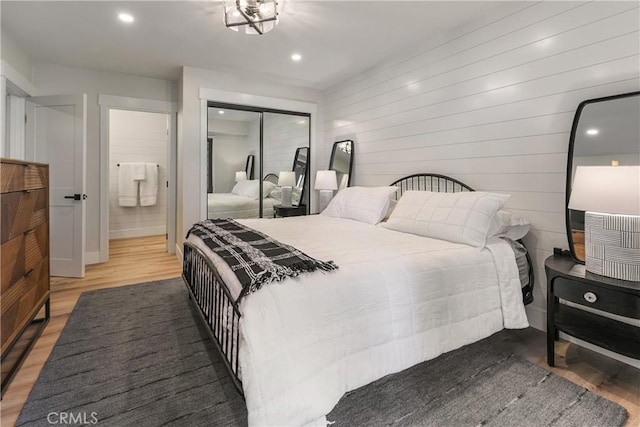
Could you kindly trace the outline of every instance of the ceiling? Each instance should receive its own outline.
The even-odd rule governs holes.
[[[2,30],[34,61],[54,62],[58,64],[173,80],[179,78],[181,66],[186,66],[251,75],[259,74],[263,81],[279,81],[319,89],[323,89],[374,66],[392,55],[420,49],[420,41],[439,36],[444,32],[472,21],[479,26],[527,5],[515,2],[449,1],[329,1],[281,0],[280,24],[272,31],[261,36],[232,32],[224,27],[221,1],[3,1],[0,5]],[[135,22],[127,25],[117,20],[117,14],[124,11],[134,15]],[[295,52],[304,56],[300,62],[292,62],[291,55]]]

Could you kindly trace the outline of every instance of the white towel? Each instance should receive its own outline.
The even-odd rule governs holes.
[[[158,165],[155,163],[145,163],[146,174],[146,178],[144,181],[140,181],[140,206],[151,206],[155,205],[157,201],[158,183]]]
[[[119,168],[118,185],[118,202],[120,206],[131,207],[137,205],[138,189],[138,182],[133,178],[134,172],[134,168],[132,163],[122,163]]]
[[[135,180],[145,180],[146,178],[146,164],[142,162],[133,162],[135,163],[130,163],[132,164],[133,172],[132,172],[134,181]]]

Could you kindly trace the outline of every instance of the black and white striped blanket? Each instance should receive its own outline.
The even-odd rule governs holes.
[[[283,244],[258,231],[243,225],[231,219],[213,219],[197,223],[187,232],[187,237],[191,234],[198,236],[210,249],[224,260],[236,275],[242,287],[242,292],[238,299],[261,288],[263,285],[305,272],[311,272],[317,270],[330,271],[338,268],[333,261],[319,261],[288,245]]]

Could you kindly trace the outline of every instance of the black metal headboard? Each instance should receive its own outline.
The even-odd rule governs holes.
[[[398,187],[395,197],[397,201],[404,192],[413,190],[422,191],[445,192],[451,193],[467,191],[474,191],[474,189],[458,180],[444,175],[425,173],[418,174],[415,174],[404,177],[390,184]]]
[[[407,176],[400,179],[389,185],[399,187],[395,194],[395,199],[398,200],[404,192],[413,190],[420,191],[445,192],[451,193],[471,191],[475,191],[473,188],[453,178],[444,175],[425,173],[420,173]],[[533,302],[534,273],[532,260],[527,250],[526,256],[528,265],[529,284],[522,287],[524,305]],[[518,241],[524,246],[524,242]]]

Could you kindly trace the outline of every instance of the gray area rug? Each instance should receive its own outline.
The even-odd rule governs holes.
[[[169,280],[88,292],[82,295],[38,379],[18,420],[17,425],[48,426],[66,416],[67,425],[94,424],[108,426],[244,426],[247,422],[244,402],[235,390],[222,363],[215,354],[206,332],[194,316],[194,310],[181,279]],[[415,425],[451,426],[621,426],[627,418],[625,409],[513,355],[517,335],[528,331],[503,331],[486,339],[380,380],[345,395],[327,418],[338,426]]]

